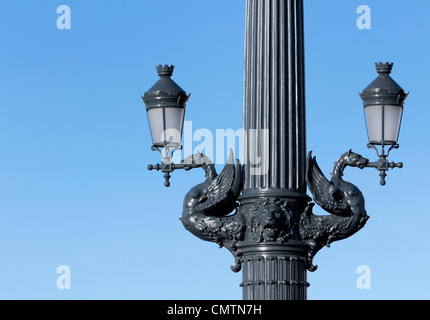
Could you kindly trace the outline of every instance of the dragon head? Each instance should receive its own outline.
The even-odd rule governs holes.
[[[189,156],[183,160],[182,161],[183,164],[190,164],[188,165],[195,164],[203,165],[208,164],[212,164],[212,162],[208,157],[203,154],[199,152]]]
[[[361,169],[365,168],[369,162],[369,159],[365,158],[358,154],[353,152],[350,150],[349,152],[345,153],[342,157],[344,160],[346,165],[353,167],[357,167]]]
[[[203,154],[198,151],[198,152],[188,157],[182,161],[182,164],[191,166],[188,169],[186,166],[185,170],[189,170],[193,168],[191,165],[197,165],[201,167],[205,171],[206,175],[212,177],[216,176],[216,172],[215,167],[213,163],[210,158]]]

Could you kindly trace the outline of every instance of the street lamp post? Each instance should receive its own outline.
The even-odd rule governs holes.
[[[330,180],[324,176],[311,152],[307,153],[306,144],[305,81],[303,10],[303,0],[246,0],[246,11],[244,109],[244,163],[235,162],[232,152],[222,172],[218,174],[213,163],[204,155],[198,153],[187,158],[177,165],[170,163],[171,156],[164,156],[163,163],[149,166],[150,170],[156,169],[165,172],[167,187],[170,173],[176,169],[202,168],[206,175],[206,180],[189,191],[185,198],[181,220],[187,230],[202,240],[214,242],[228,249],[235,257],[234,273],[242,270],[243,278],[241,285],[244,300],[305,300],[307,296],[307,272],[317,270],[312,261],[318,251],[334,242],[350,237],[362,228],[368,219],[363,196],[357,187],[343,179],[343,172],[347,166],[360,168],[373,167],[385,169],[401,165],[388,162],[386,153],[381,158],[385,163],[374,163],[351,151],[345,153],[336,161]],[[394,91],[382,88],[393,83],[386,78],[389,66],[380,64],[378,71],[385,78],[369,86],[362,94],[366,111],[370,144],[397,146],[398,129],[405,96],[399,87]],[[159,108],[172,96],[177,98],[177,103],[187,101],[188,97],[182,89],[167,83],[168,88],[158,85],[145,94],[144,100],[149,113],[154,104]],[[154,127],[168,129],[166,123],[181,123],[166,119],[169,114],[157,111],[160,117],[150,117],[152,132]],[[165,145],[169,151],[169,143],[181,141],[169,139],[160,132],[161,141],[158,147]],[[330,215],[314,215],[313,210],[316,203]],[[387,130],[388,135],[378,136],[378,130]],[[313,196],[315,204],[307,194],[307,186]],[[399,97],[393,102],[395,91]],[[387,129],[394,121],[394,128]]]

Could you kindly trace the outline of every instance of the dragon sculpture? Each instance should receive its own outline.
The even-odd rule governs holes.
[[[362,193],[356,186],[343,180],[343,172],[347,166],[356,167],[363,169],[368,165],[369,160],[356,153],[349,151],[341,156],[336,162],[331,175],[332,177],[330,182],[323,174],[311,152],[308,154],[307,163],[306,182],[313,196],[315,203],[332,215],[321,216],[312,214],[312,210],[315,205],[314,203],[310,203],[301,217],[300,222],[300,234],[303,241],[306,241],[310,248],[308,256],[308,267],[310,271],[314,271],[318,268],[312,262],[314,257],[319,250],[325,246],[329,247],[332,242],[348,238],[363,228],[369,218],[365,209],[365,201]]]
[[[184,201],[181,220],[185,228],[200,239],[207,241],[218,243],[220,247],[226,247],[236,258],[236,266],[232,267],[234,272],[241,267],[235,253],[237,243],[243,240],[246,227],[246,223],[242,215],[238,214],[237,209],[238,205],[237,200],[242,190],[242,168],[238,159],[234,164],[234,158],[233,151],[230,149],[230,155],[227,163],[221,173],[218,175],[214,165],[210,159],[201,153],[194,154],[183,161],[185,163],[197,163],[202,167],[206,175],[206,180],[192,188],[187,194]],[[230,215],[235,209],[236,211],[233,215]]]
[[[192,188],[187,194],[184,201],[181,220],[186,229],[199,238],[206,241],[218,243],[220,247],[226,247],[235,257],[236,265],[231,267],[234,272],[239,272],[242,266],[240,247],[245,243],[252,241],[259,243],[270,243],[275,242],[283,244],[294,238],[303,241],[308,249],[307,267],[310,271],[314,271],[318,268],[313,265],[313,260],[318,251],[336,241],[350,237],[362,228],[369,218],[365,209],[365,200],[360,190],[354,185],[343,180],[343,171],[349,166],[362,169],[368,165],[369,160],[351,151],[344,153],[335,164],[330,182],[323,174],[311,152],[307,158],[306,181],[314,199],[314,203],[309,203],[303,213],[297,217],[297,224],[288,204],[278,200],[262,199],[250,208],[250,212],[239,210],[237,200],[242,190],[242,167],[239,161],[234,162],[233,152],[231,150],[229,159],[222,172],[218,175],[213,164],[210,159],[200,153],[194,154],[183,161],[183,165],[190,168],[201,167],[205,171],[206,180]],[[312,213],[316,203],[331,215],[316,215]],[[245,235],[248,229],[251,231],[252,239]]]

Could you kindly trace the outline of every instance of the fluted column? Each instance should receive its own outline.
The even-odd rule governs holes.
[[[244,128],[247,135],[244,151],[245,167],[244,198],[263,192],[269,196],[289,196],[296,193],[305,194],[306,190],[305,179],[306,140],[305,121],[305,76],[304,61],[303,0],[247,0],[246,11],[245,79],[244,92]]]
[[[243,289],[243,296],[244,300],[291,300],[289,299],[303,300],[307,300],[307,289],[309,285],[307,281],[306,265],[307,261],[300,251],[289,250],[285,247],[270,246],[266,252],[259,250],[255,252],[249,252],[243,260],[243,281],[241,285]]]
[[[245,132],[243,193],[240,199],[239,213],[246,220],[247,230],[243,241],[237,245],[237,254],[243,265],[243,299],[248,300],[304,300],[307,295],[307,245],[301,241],[298,229],[299,220],[309,200],[306,191],[305,173],[306,163],[305,91],[303,7],[303,0],[247,0],[246,9],[245,73],[244,94],[244,126]]]

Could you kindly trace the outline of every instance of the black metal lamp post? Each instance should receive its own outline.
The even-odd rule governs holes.
[[[246,0],[245,78],[244,91],[244,163],[235,162],[232,152],[222,172],[218,175],[212,162],[199,152],[178,164],[148,166],[150,170],[156,169],[164,172],[167,186],[170,174],[176,167],[186,169],[201,167],[205,172],[206,180],[189,191],[185,197],[181,220],[185,228],[200,239],[216,243],[230,251],[235,258],[234,273],[243,270],[242,290],[244,300],[303,300],[307,298],[307,271],[316,271],[313,260],[318,251],[334,242],[350,237],[364,227],[368,218],[363,195],[357,187],[343,179],[343,172],[347,166],[360,168],[375,167],[382,170],[382,163],[374,163],[351,151],[344,153],[335,163],[330,180],[324,176],[312,154],[306,150],[306,132],[303,0]],[[388,76],[389,65],[378,65],[381,78],[363,92],[371,145],[396,146],[401,112],[405,96]],[[150,113],[152,100],[156,98],[156,110],[161,107],[160,100],[164,89],[151,90],[143,97]],[[167,115],[157,111],[150,119],[153,137],[157,138],[155,122],[166,123]],[[168,140],[164,137],[154,141],[155,148],[168,146],[170,142],[178,143],[178,139]],[[314,215],[313,210],[316,203],[330,215]],[[185,101],[186,94],[182,93],[176,96],[177,101]],[[314,204],[307,194],[307,187],[313,195]],[[387,156],[384,152],[381,159],[386,160]],[[388,167],[400,166],[388,163]]]
[[[376,63],[376,68],[379,75],[360,95],[363,101],[365,113],[366,123],[369,140],[369,148],[374,148],[380,158],[377,162],[369,163],[368,167],[374,167],[381,171],[381,185],[385,185],[386,172],[391,168],[403,168],[403,163],[390,163],[387,159],[391,150],[399,148],[398,141],[405,101],[408,95],[390,76],[393,67],[393,63],[382,63]],[[381,154],[376,146],[381,146]],[[390,148],[386,153],[386,147]]]

